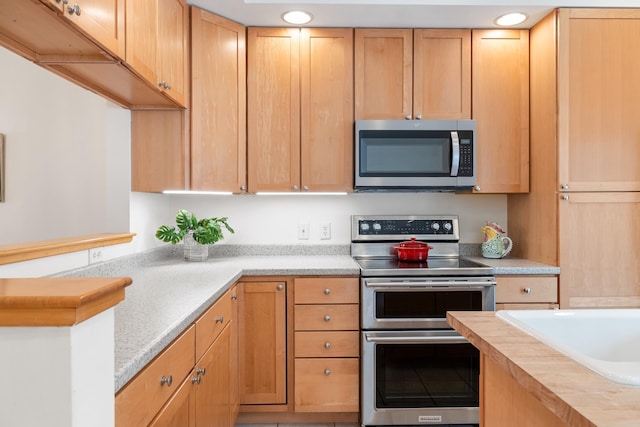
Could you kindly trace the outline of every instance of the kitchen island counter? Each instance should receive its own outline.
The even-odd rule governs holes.
[[[640,388],[620,385],[604,378],[525,333],[497,318],[493,312],[448,312],[447,317],[449,324],[472,343],[489,361],[502,370],[505,375],[514,381],[539,404],[547,409],[566,425],[573,426],[622,427],[637,427],[640,423]]]

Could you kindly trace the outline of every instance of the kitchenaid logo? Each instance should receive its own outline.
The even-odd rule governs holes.
[[[442,416],[434,415],[421,415],[423,416],[418,416],[418,422],[421,423],[429,423],[433,424],[438,423],[442,423]]]

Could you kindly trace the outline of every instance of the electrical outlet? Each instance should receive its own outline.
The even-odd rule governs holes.
[[[103,260],[103,253],[102,248],[93,248],[89,249],[89,264],[91,264],[104,261]]]
[[[309,223],[299,223],[298,226],[298,239],[301,240],[308,240],[309,238],[310,232],[309,227],[310,229]]]
[[[331,238],[331,223],[321,223],[320,226],[320,239],[323,240],[330,240]]]

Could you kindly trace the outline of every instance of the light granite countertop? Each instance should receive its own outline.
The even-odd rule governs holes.
[[[93,265],[57,275],[63,277],[118,276],[130,276],[134,283],[126,289],[125,301],[115,307],[115,392],[121,388],[195,320],[242,276],[360,275],[359,267],[351,257],[348,246],[331,246],[302,248],[297,246],[275,248],[255,247],[242,248],[222,245],[211,250],[209,259],[203,262],[184,262],[179,245],[129,256]],[[470,257],[476,261],[494,267],[496,274],[558,274],[559,268],[516,258],[491,260],[480,257]]]
[[[449,312],[447,316],[448,323],[477,348],[489,358],[543,405],[569,425],[583,427],[636,427],[640,425],[640,388],[617,384],[608,380],[562,354],[533,337],[499,319],[492,312]]]

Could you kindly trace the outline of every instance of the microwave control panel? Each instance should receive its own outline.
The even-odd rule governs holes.
[[[460,158],[460,163],[458,172],[458,176],[473,176],[474,169],[473,160],[473,133],[468,131],[458,131],[459,140]]]

